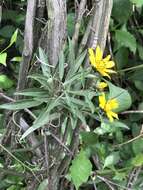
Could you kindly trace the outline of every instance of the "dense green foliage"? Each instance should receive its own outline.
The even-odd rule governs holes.
[[[72,132],[76,127],[76,125],[80,125],[80,142],[75,154],[72,158],[69,169],[65,175],[65,190],[73,183],[76,189],[88,190],[93,189],[104,190],[113,189],[122,190],[127,189],[130,177],[135,172],[135,176],[132,181],[132,190],[139,190],[143,189],[143,173],[141,168],[143,163],[143,141],[142,137],[143,101],[143,27],[142,23],[143,5],[143,0],[114,0],[109,35],[107,41],[105,55],[107,51],[112,57],[116,64],[116,69],[117,73],[112,76],[112,80],[105,78],[98,73],[89,64],[86,68],[83,66],[88,57],[87,50],[79,53],[75,54],[71,39],[67,40],[65,48],[61,53],[57,66],[53,67],[48,64],[48,57],[41,48],[38,48],[36,55],[33,59],[33,63],[37,58],[40,64],[34,71],[30,72],[28,78],[30,85],[27,89],[16,93],[17,81],[20,61],[22,56],[24,22],[26,9],[26,1],[9,1],[4,3],[0,35],[0,68],[1,72],[0,77],[0,81],[1,95],[6,94],[8,98],[14,95],[23,95],[24,99],[8,103],[4,102],[5,99],[1,99],[0,112],[0,143],[5,133],[5,119],[6,115],[4,110],[16,110],[12,116],[12,120],[16,123],[15,116],[19,110],[25,109],[24,118],[30,117],[28,121],[30,127],[22,134],[20,130],[15,137],[19,144],[14,151],[9,144],[0,145],[0,189],[13,190],[25,190],[27,186],[29,173],[35,173],[41,170],[40,162],[35,161],[31,161],[32,157],[31,148],[26,139],[31,133],[35,133],[38,137],[40,144],[44,133],[48,136],[53,132],[46,130],[45,132],[43,126],[49,122],[61,126],[61,133],[65,135],[65,128],[68,130],[67,138],[65,143],[66,147],[70,147]],[[109,85],[105,91],[108,99],[116,98],[120,106],[115,110],[119,115],[119,120],[114,120],[114,122],[110,122],[104,113],[99,107],[98,97],[103,93],[98,88],[97,83],[104,80]],[[74,30],[74,4],[69,0],[67,26],[68,36],[72,37]],[[86,26],[89,17],[85,15],[81,25],[80,38],[84,34]],[[47,185],[47,179],[40,179],[38,190],[45,190]],[[65,155],[64,151],[59,157],[62,161]],[[27,112],[28,107],[33,115],[29,116]],[[70,149],[65,150],[70,154]],[[27,175],[23,175],[25,170]],[[130,108],[131,111],[125,111]],[[8,162],[10,157],[10,163]]]

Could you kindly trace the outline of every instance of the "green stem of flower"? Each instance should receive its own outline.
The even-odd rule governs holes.
[[[135,70],[142,68],[143,68],[143,64],[141,65],[140,65],[128,68],[119,70],[116,72],[120,72],[119,73],[128,71]]]

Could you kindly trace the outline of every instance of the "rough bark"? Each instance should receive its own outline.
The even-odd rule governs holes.
[[[104,51],[105,46],[106,42],[106,40],[108,32],[109,24],[111,13],[113,2],[113,0],[98,0],[100,1],[95,1],[94,15],[93,17],[91,29],[91,32],[89,40],[89,47],[96,48],[97,44],[100,45],[101,49]]]
[[[24,46],[22,58],[22,62],[20,67],[18,83],[17,90],[21,90],[25,88],[26,84],[26,80],[28,73],[28,68],[32,57],[33,51],[33,43],[34,33],[33,35],[34,27],[34,21],[36,13],[36,6],[37,0],[28,0],[26,16],[25,27],[24,42]]]
[[[48,54],[49,64],[54,65],[56,65],[58,61],[59,55],[60,52],[66,39],[66,0],[46,0],[46,4],[48,16],[48,20],[43,30],[43,34],[41,40],[40,46],[44,49],[47,54]]]

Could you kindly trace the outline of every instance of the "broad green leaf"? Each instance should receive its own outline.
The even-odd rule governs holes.
[[[0,53],[0,63],[4,65],[5,67],[6,65],[7,53]]]
[[[143,91],[142,80],[135,80],[134,82],[135,86],[138,90]]]
[[[115,55],[115,60],[117,67],[119,70],[125,67],[128,63],[128,56],[129,52],[127,48],[123,47],[119,49]]]
[[[130,52],[131,50],[134,54],[136,51],[136,49],[137,45],[135,37],[130,33],[128,31],[116,30],[115,34],[115,38],[118,43],[119,47],[126,47],[130,49]]]
[[[143,0],[129,0],[138,7],[141,7],[143,4]]]
[[[26,99],[24,100],[17,100],[19,101],[9,103],[3,104],[0,105],[0,109],[17,110],[19,110],[27,108],[35,107],[40,105],[42,103],[40,101],[36,101],[31,99]]]
[[[143,154],[141,153],[140,153],[136,155],[137,156],[133,158],[132,161],[132,165],[138,167],[143,165]]]
[[[87,153],[82,150],[81,150],[79,154],[76,156],[72,162],[72,164],[69,170],[70,172],[71,179],[76,188],[76,190],[78,190],[80,186],[84,183],[86,183],[91,173],[92,169],[92,165],[89,159],[87,158],[86,154]]]
[[[3,27],[0,29],[0,35],[5,38],[10,38],[14,32],[15,31],[15,27],[12,25],[7,25]]]
[[[89,146],[91,146],[97,143],[98,138],[97,134],[96,134],[93,132],[81,132],[81,135],[84,145],[88,147]]]
[[[18,24],[19,25],[24,24],[25,19],[25,15],[24,12],[18,10],[12,9],[14,10],[10,9],[5,9],[3,12],[3,17],[2,17],[4,21],[5,22],[9,21],[9,20],[13,22],[9,22],[13,24],[14,22],[16,26]],[[21,4],[23,0],[21,2],[19,1]]]
[[[123,23],[127,22],[127,21],[130,17],[132,14],[132,3],[128,0],[114,0],[113,2],[113,6],[112,15],[119,23]]]
[[[60,114],[55,113],[50,115],[51,114],[49,114],[46,112],[42,112],[42,113],[37,119],[31,127],[29,128],[28,129],[22,136],[20,140],[24,139],[26,137],[33,132],[41,127],[43,127],[46,123],[47,125],[49,121],[50,122],[54,120],[59,118]]]
[[[5,75],[3,74],[1,75],[0,76],[0,88],[5,90],[11,88],[13,86],[14,82]]]
[[[108,156],[106,158],[104,162],[104,168],[107,167],[114,165],[117,163],[118,163],[119,159],[120,159],[119,152],[114,152],[112,153]]]
[[[143,152],[143,145],[142,147],[143,143],[143,139],[141,138],[139,139],[138,139],[132,142],[132,146],[134,154],[136,154],[136,155],[142,152]]]
[[[141,69],[139,70],[137,70],[128,78],[131,79],[134,81],[136,80],[139,81],[137,80],[142,81],[143,81],[143,70]]]
[[[110,122],[109,120],[105,119],[104,118],[104,123],[108,123],[106,124],[110,125],[111,128],[120,128],[129,129],[129,127],[124,123],[120,121],[115,120],[114,122]]]
[[[48,184],[48,179],[46,179],[42,181],[37,190],[47,190]]]
[[[60,80],[62,80],[64,75],[64,72],[65,60],[63,51],[61,51],[59,58],[59,76]]]
[[[115,98],[118,102],[119,106],[115,111],[118,112],[124,111],[124,110],[128,109],[131,105],[132,102],[131,97],[127,90],[121,88],[116,86],[111,83],[107,81],[109,88],[109,94],[108,98],[111,99]]]
[[[12,36],[10,42],[9,46],[13,45],[16,41],[17,40],[18,30],[17,28],[16,30]]]

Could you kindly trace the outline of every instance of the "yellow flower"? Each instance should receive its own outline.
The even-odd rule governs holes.
[[[108,86],[109,85],[105,82],[100,82],[97,84],[97,88],[100,90],[102,90]]]
[[[98,72],[103,76],[107,76],[109,79],[110,77],[108,73],[117,73],[113,70],[109,68],[111,68],[115,66],[115,65],[114,61],[110,61],[111,56],[109,54],[107,57],[103,58],[103,53],[99,46],[97,46],[96,51],[95,53],[94,50],[91,48],[88,49],[89,55],[89,59],[91,63],[92,66],[95,67]]]
[[[101,97],[100,95],[99,98],[99,107],[100,107],[105,111],[107,116],[112,123],[114,119],[114,118],[118,119],[118,114],[112,111],[117,108],[118,108],[119,105],[116,99],[114,98],[106,101],[105,94],[106,93],[102,93]]]

